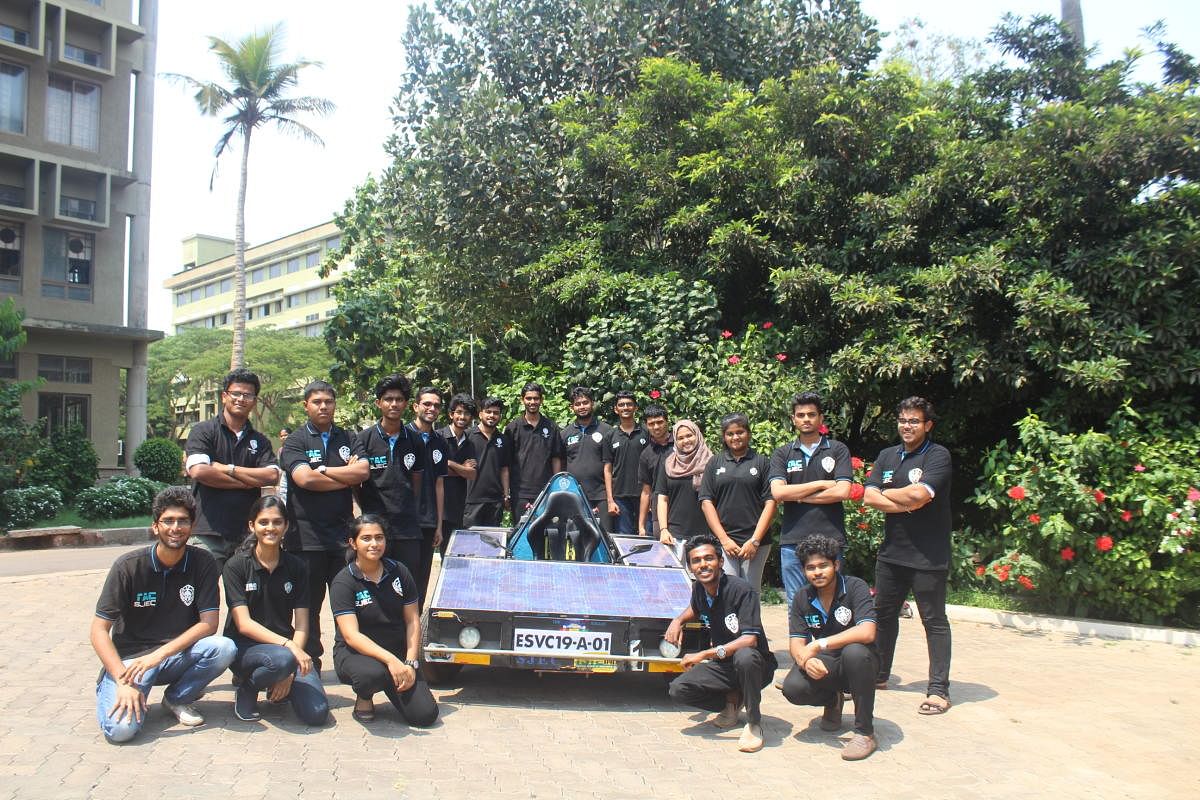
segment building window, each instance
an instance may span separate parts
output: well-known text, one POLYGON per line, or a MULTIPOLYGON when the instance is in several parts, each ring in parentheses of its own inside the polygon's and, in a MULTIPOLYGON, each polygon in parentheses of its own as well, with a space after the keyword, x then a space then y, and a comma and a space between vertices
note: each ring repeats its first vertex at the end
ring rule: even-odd
POLYGON ((39 354, 38 359, 38 377, 48 381, 64 383, 89 384, 92 382, 92 359, 86 358, 39 354))
POLYGON ((318 312, 313 314, 307 314, 305 318, 305 322, 313 322, 319 320, 320 316, 318 312))
POLYGON ((21 46, 29 46, 29 35, 28 31, 16 28, 8 24, 0 23, 0 40, 6 41, 21 46))
POLYGON ((305 268, 316 268, 320 263, 320 253, 315 251, 305 255, 305 268))
POLYGON ((63 48, 62 57, 67 60, 93 67, 100 68, 102 58, 101 53, 69 43, 65 43, 63 48))
POLYGON ((204 297, 209 298, 214 297, 217 293, 217 289, 218 287, 216 283, 209 283, 204 286, 204 297))
POLYGON ((320 323, 308 325, 303 329, 304 336, 311 338, 320 337, 323 333, 323 325, 320 323))
POLYGON ((46 109, 47 117, 46 134, 48 141, 94 151, 99 150, 100 108, 100 86, 58 76, 51 75, 48 83, 46 109))
POLYGON ((258 268, 250 272, 250 283, 255 284, 261 282, 266 278, 266 273, 265 268, 258 268))
POLYGON ((42 285, 42 296, 52 298, 92 301, 94 239, 90 234, 46 228, 43 232, 44 254, 42 285))
POLYGON ((17 354, 14 353, 6 358, 0 357, 0 378, 11 379, 18 379, 17 354))
POLYGON ((189 295, 189 302, 193 303, 197 302, 202 299, 202 290, 198 287, 197 287, 190 290, 189 295))
POLYGON ((290 273, 298 272, 300 269, 300 260, 298 257, 294 257, 287 260, 287 272, 290 273))
POLYGON ((23 227, 19 224, 0 220, 0 293, 21 294, 23 227))
POLYGON ((92 221, 96 220, 97 205, 95 201, 82 198, 71 197, 63 194, 60 199, 60 215, 92 221))
POLYGON ((175 295, 175 303, 176 307, 179 307, 185 305, 189 302, 189 297, 187 292, 180 292, 175 295))
POLYGON ((223 294, 232 291, 232 278, 224 278, 220 281, 218 293, 223 294))
POLYGON ((325 245, 327 251, 333 251, 339 249, 341 245, 340 236, 335 236, 326 240, 325 245))
POLYGON ((270 265, 268 269, 268 276, 272 279, 280 277, 282 274, 282 270, 283 266, 282 262, 277 262, 270 265))
POLYGON ((0 130, 12 133, 23 134, 25 130, 27 72, 24 67, 0 61, 0 130))
POLYGON ((260 308, 260 317, 265 317, 271 314, 271 303, 265 303, 260 308))
POLYGON ((90 396, 53 393, 38 393, 38 418, 46 420, 47 434, 77 425, 82 427, 85 436, 90 436, 90 396))
POLYGON ((337 308, 331 309, 326 310, 325 315, 326 318, 330 318, 336 316, 337 312, 337 308))

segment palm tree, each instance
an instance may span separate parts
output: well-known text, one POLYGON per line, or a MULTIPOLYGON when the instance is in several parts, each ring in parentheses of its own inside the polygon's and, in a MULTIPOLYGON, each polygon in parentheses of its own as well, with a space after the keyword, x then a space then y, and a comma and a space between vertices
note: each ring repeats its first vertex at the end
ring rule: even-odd
MULTIPOLYGON (((284 131, 323 146, 323 141, 314 131, 294 118, 296 114, 311 113, 325 116, 336 108, 331 101, 316 97, 290 97, 286 94, 297 85, 300 70, 309 66, 320 66, 319 62, 303 59, 290 63, 279 63, 279 50, 282 44, 282 24, 277 24, 262 32, 250 34, 233 44, 214 36, 209 36, 210 50, 215 53, 228 80, 227 84, 203 81, 182 75, 168 75, 195 90, 194 98, 202 114, 210 116, 222 116, 226 127, 214 149, 218 161, 236 135, 242 138, 242 156, 235 226, 234 318, 231 370, 244 365, 246 311, 245 238, 245 208, 251 135, 259 127, 272 124, 284 131)), ((217 173, 215 165, 209 190, 217 173)))

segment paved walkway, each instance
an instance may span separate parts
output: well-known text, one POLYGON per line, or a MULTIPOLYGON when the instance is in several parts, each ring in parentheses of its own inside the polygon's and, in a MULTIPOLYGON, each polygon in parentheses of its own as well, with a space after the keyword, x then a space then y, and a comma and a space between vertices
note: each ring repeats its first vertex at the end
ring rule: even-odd
MULTIPOLYGON (((967 622, 954 625, 953 708, 945 717, 919 717, 926 661, 919 622, 903 621, 895 671, 899 688, 878 694, 876 713, 881 750, 864 763, 841 762, 837 751, 850 734, 830 735, 818 729, 819 709, 792 707, 771 687, 763 700, 767 748, 755 755, 736 752, 736 732, 717 732, 698 714, 670 703, 661 677, 651 675, 578 676, 467 668, 454 688, 436 691, 443 717, 433 730, 410 730, 384 705, 376 723, 366 728, 351 719, 352 693, 326 669, 334 721, 324 730, 307 729, 283 708, 266 708, 263 723, 244 723, 232 716, 232 688, 223 678, 199 704, 209 723, 195 731, 168 724, 155 689, 150 722, 134 744, 118 747, 105 744, 95 722, 93 685, 99 665, 85 639, 103 570, 0 578, 0 671, 0 798, 313 798, 377 796, 407 798, 766 798, 803 797, 911 798, 1194 798, 1200 796, 1199 652, 1174 646, 1029 634, 967 622)), ((783 607, 769 607, 763 616, 777 653, 787 647, 783 607)))

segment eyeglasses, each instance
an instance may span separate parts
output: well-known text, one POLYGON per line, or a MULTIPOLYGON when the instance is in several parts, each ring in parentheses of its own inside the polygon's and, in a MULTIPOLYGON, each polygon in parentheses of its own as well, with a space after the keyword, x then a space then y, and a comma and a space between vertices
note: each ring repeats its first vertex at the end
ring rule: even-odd
POLYGON ((443 406, 441 402, 433 401, 423 401, 418 404, 422 407, 427 408, 439 409, 443 406))
POLYGON ((256 400, 256 395, 257 394, 237 391, 227 391, 226 393, 232 400, 243 400, 249 402, 256 400))
POLYGON ((163 517, 158 520, 156 524, 165 528, 184 528, 191 527, 193 521, 189 518, 185 518, 163 517))
POLYGON ((897 421, 898 425, 902 427, 918 427, 924 424, 925 420, 917 418, 899 418, 897 421))

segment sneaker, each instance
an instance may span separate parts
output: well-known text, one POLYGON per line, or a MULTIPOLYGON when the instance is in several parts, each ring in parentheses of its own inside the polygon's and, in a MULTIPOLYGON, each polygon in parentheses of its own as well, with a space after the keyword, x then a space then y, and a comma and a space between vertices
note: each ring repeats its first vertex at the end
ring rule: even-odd
POLYGON ((710 721, 714 726, 721 729, 731 729, 737 725, 740 706, 735 704, 730 703, 718 714, 710 721))
POLYGON ((164 697, 162 703, 164 708, 184 726, 195 727, 204 724, 204 717, 190 704, 177 704, 173 703, 164 697))
POLYGON ((756 724, 747 723, 740 736, 738 746, 739 751, 748 753, 757 752, 763 747, 764 743, 761 726, 756 724))
POLYGON ((856 733, 850 741, 841 751, 841 759, 848 761, 856 761, 865 759, 873 753, 877 748, 875 737, 856 733))
POLYGON ((237 718, 243 721, 257 721, 261 716, 257 709, 258 691, 244 681, 235 692, 235 698, 234 711, 237 718))
POLYGON ((820 723, 820 728, 825 731, 831 732, 839 730, 842 724, 842 720, 843 708, 845 700, 843 695, 840 691, 835 693, 835 698, 830 704, 826 705, 820 723))

